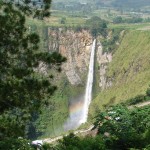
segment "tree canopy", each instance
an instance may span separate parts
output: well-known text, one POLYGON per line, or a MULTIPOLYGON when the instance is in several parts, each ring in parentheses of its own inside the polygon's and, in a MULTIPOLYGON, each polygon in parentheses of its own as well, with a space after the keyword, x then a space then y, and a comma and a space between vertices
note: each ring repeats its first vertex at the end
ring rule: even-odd
POLYGON ((126 106, 120 105, 116 105, 118 106, 112 106, 114 107, 108 109, 107 111, 99 113, 100 114, 96 116, 97 120, 95 123, 95 127, 98 127, 98 134, 102 136, 103 136, 104 139, 106 143, 108 149, 116 150, 119 149, 128 149, 132 148, 141 149, 146 147, 150 144, 149 135, 150 123, 149 125, 150 119, 149 115, 150 111, 149 106, 147 106, 143 108, 136 108, 129 110, 126 106))
POLYGON ((86 21, 86 27, 87 25, 90 29, 91 33, 94 37, 100 34, 104 36, 106 35, 107 23, 105 20, 103 20, 100 18, 96 16, 94 16, 92 17, 86 21))
MULTIPOLYGON (((42 63, 46 65, 46 69, 54 69, 60 72, 61 63, 65 61, 66 59, 56 52, 52 53, 39 49, 39 45, 40 37, 35 33, 31 33, 29 29, 26 25, 26 15, 30 15, 26 12, 32 11, 32 16, 36 16, 39 11, 43 18, 49 10, 47 4, 49 5, 49 0, 45 1, 45 6, 43 9, 35 11, 25 5, 15 5, 9 2, 8 3, 1 1, 0 4, 0 67, 0 128, 0 149, 19 149, 17 148, 13 148, 17 145, 18 137, 25 137, 25 131, 26 125, 31 116, 33 112, 39 111, 41 105, 47 104, 47 99, 52 95, 56 88, 52 83, 53 75, 46 75, 40 72, 38 68, 39 64, 42 63)), ((28 3, 30 1, 23 1, 24 3, 28 3)))

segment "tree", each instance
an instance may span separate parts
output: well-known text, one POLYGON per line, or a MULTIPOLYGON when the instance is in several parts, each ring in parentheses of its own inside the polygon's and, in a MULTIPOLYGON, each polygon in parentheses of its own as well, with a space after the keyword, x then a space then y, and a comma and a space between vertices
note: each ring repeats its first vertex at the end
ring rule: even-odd
POLYGON ((123 21, 122 17, 119 16, 113 19, 113 23, 118 24, 118 23, 122 23, 123 21))
MULTIPOLYGON (((17 146, 18 137, 25 137, 25 131, 26 125, 31 116, 32 113, 40 110, 41 105, 47 104, 47 100, 53 93, 56 89, 56 86, 53 86, 51 82, 53 75, 45 75, 36 70, 38 70, 39 63, 44 63, 48 69, 54 69, 60 71, 61 63, 65 61, 66 59, 56 52, 52 53, 42 51, 39 47, 39 36, 35 33, 30 33, 28 29, 25 24, 26 20, 24 15, 29 15, 28 12, 32 11, 34 17, 39 15, 43 17, 48 16, 48 12, 49 0, 45 1, 45 7, 41 10, 33 10, 25 5, 15 5, 11 3, 0 2, 0 65, 0 126, 0 149, 19 149, 14 147, 17 146)), ((30 1, 23 1, 27 3, 30 1)))
POLYGON ((146 94, 149 98, 150 97, 150 85, 146 92, 146 94))
POLYGON ((33 15, 31 16, 36 17, 42 19, 45 17, 49 17, 50 15, 50 8, 52 0, 43 0, 42 2, 37 0, 31 1, 33 0, 2 0, 3 3, 8 4, 8 3, 13 4, 22 12, 27 15, 33 15), (37 4, 39 2, 41 2, 40 9, 39 6, 37 4))
POLYGON ((95 16, 90 19, 86 21, 86 25, 89 26, 91 33, 94 37, 95 37, 100 34, 104 36, 106 35, 107 24, 106 21, 105 21, 100 18, 96 16, 95 16))
POLYGON ((65 24, 66 22, 66 18, 64 17, 62 17, 60 21, 61 24, 65 24))

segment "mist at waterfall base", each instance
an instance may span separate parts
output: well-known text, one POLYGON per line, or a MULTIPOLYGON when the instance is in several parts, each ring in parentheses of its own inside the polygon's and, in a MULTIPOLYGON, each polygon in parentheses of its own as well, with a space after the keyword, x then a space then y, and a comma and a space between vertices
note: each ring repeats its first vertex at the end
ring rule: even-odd
POLYGON ((94 68, 94 62, 95 54, 96 40, 94 40, 93 43, 91 50, 91 54, 90 59, 89 68, 87 80, 85 94, 84 96, 79 96, 78 98, 74 99, 70 105, 69 109, 70 113, 70 115, 65 124, 64 125, 64 129, 65 131, 72 130, 78 128, 81 124, 86 122, 88 117, 88 112, 89 106, 91 102, 92 98, 92 90, 93 84, 94 68))
POLYGON ((81 95, 77 97, 72 99, 70 102, 69 109, 69 113, 70 113, 69 117, 64 125, 64 130, 66 131, 78 128, 81 124, 80 124, 79 120, 83 119, 82 118, 82 115, 81 114, 83 113, 84 99, 84 95, 81 95))

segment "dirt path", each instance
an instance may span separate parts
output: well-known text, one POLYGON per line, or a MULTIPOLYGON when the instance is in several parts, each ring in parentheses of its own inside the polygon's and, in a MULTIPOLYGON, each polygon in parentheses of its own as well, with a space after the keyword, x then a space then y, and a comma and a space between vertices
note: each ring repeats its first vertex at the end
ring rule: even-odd
MULTIPOLYGON (((59 140, 63 138, 63 136, 59 136, 57 137, 52 139, 50 138, 44 139, 43 142, 48 143, 52 143, 59 140)), ((89 131, 91 131, 91 130, 94 126, 95 125, 91 125, 88 129, 84 130, 82 130, 74 131, 75 136, 76 134, 85 133, 89 131)), ((67 136, 69 134, 64 135, 67 136)))
POLYGON ((143 107, 149 105, 150 105, 150 101, 148 101, 146 102, 141 103, 134 105, 130 106, 127 108, 131 109, 135 107, 143 107))
POLYGON ((146 27, 139 28, 136 30, 145 31, 150 30, 150 26, 144 26, 146 27))
POLYGON ((58 136, 60 137, 52 138, 54 139, 48 138, 43 140, 44 143, 52 143, 59 140, 63 138, 63 136, 58 136))
POLYGON ((150 101, 146 101, 148 102, 145 102, 135 105, 137 107, 143 107, 147 105, 150 105, 150 101))

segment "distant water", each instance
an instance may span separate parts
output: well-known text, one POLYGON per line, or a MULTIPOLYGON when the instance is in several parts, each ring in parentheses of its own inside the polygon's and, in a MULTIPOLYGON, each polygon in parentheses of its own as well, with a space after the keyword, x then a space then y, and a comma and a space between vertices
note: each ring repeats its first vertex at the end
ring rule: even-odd
POLYGON ((70 130, 78 128, 81 124, 86 122, 88 117, 88 112, 89 106, 91 102, 92 96, 93 79, 94 71, 94 62, 95 54, 96 40, 94 40, 93 43, 91 51, 90 61, 89 65, 89 69, 87 81, 86 87, 85 96, 81 96, 73 101, 75 102, 71 104, 70 107, 70 115, 64 126, 65 131, 66 130, 70 130))

